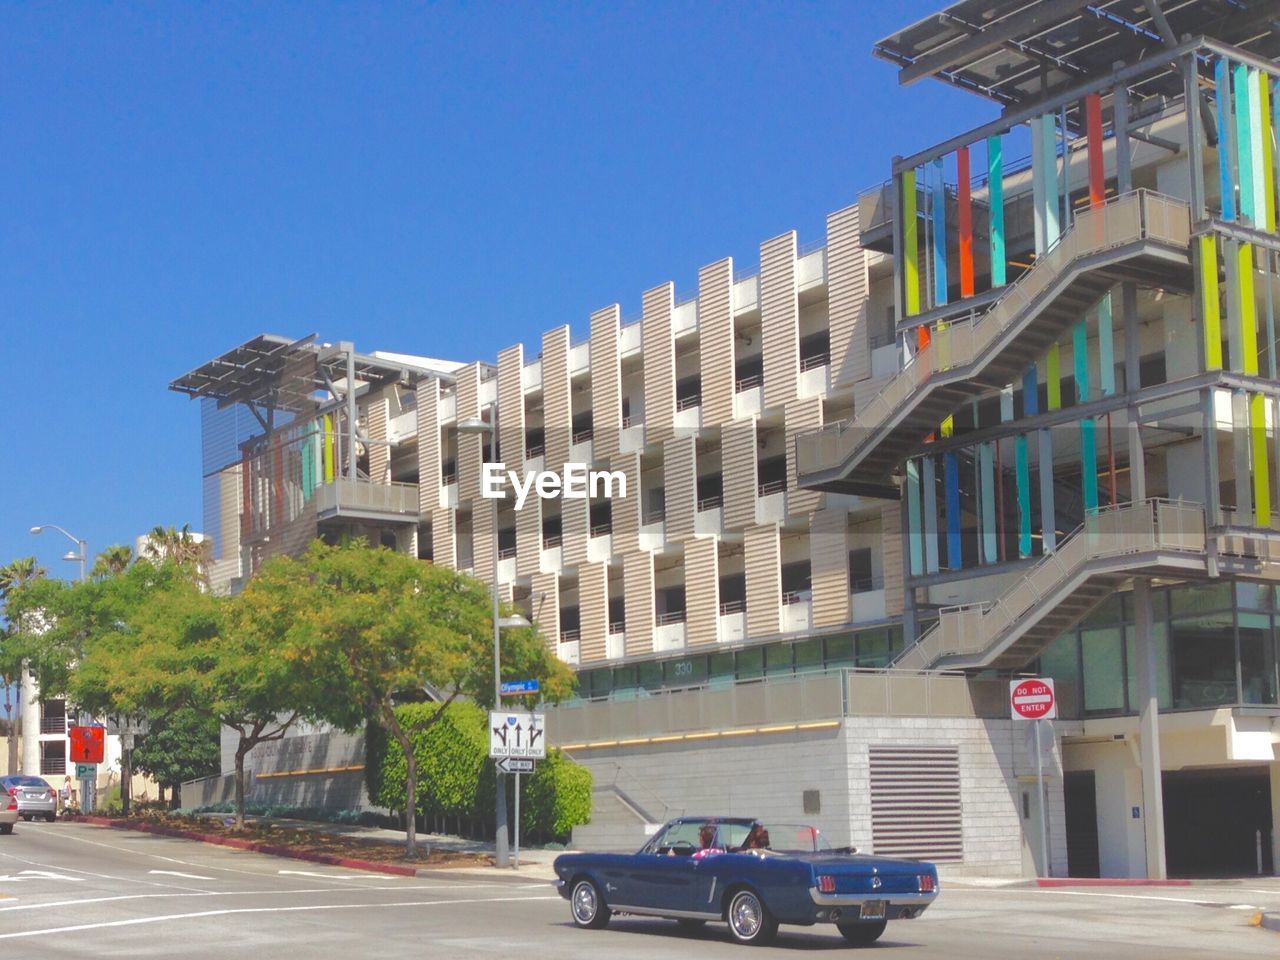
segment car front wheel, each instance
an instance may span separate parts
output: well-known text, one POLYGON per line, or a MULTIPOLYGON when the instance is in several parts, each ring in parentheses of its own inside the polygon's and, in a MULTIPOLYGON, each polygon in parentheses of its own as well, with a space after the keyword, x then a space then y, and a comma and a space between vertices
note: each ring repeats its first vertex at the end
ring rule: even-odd
POLYGON ((743 889, 734 894, 729 903, 726 917, 731 934, 736 941, 742 944, 758 945, 770 942, 776 933, 778 924, 769 912, 758 894, 749 889, 743 889))
POLYGON ((837 924, 839 931, 847 942, 856 946, 863 946, 873 944, 884 932, 887 925, 887 920, 843 923, 837 924))
POLYGON ((594 881, 584 878, 577 881, 572 888, 570 900, 572 914, 575 925, 589 929, 603 928, 610 920, 610 912, 605 904, 598 888, 594 881))

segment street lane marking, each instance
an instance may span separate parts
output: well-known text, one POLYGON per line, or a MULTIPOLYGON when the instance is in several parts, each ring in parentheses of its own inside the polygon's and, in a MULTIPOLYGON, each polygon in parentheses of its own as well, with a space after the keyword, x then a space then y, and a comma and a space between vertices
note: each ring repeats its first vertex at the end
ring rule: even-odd
POLYGON ((1097 897, 1119 899, 1157 901, 1190 905, 1214 907, 1221 907, 1226 905, 1225 901, 1204 900, 1153 895, 1144 895, 1077 891, 1059 890, 1037 890, 1027 892, 1071 896, 1097 897))
POLYGON ((324 873, 298 870, 281 869, 277 872, 282 875, 294 875, 315 878, 338 880, 368 880, 373 879, 380 880, 389 875, 372 873, 368 874, 346 875, 324 873))
POLYGON ((15 875, 0 875, 0 882, 18 882, 41 879, 58 880, 73 882, 83 882, 83 877, 73 877, 49 871, 39 870, 23 870, 15 875))
POLYGON ((167 870, 156 870, 154 869, 149 871, 150 874, 175 876, 175 877, 194 880, 213 880, 214 878, 206 876, 167 870))
POLYGON ((535 900, 561 900, 559 894, 536 896, 413 901, 382 903, 323 904, 299 906, 235 908, 135 918, 0 934, 0 940, 21 939, 92 930, 97 930, 182 920, 234 915, 292 913, 355 909, 361 910, 512 902, 523 903, 535 900))

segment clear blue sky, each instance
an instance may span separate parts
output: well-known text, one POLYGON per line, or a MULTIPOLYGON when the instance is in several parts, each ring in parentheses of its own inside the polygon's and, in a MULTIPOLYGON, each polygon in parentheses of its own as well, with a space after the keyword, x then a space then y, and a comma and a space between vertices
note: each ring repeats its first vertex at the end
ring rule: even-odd
POLYGON ((485 357, 563 322, 585 332, 590 311, 620 301, 624 316, 639 312, 641 291, 667 280, 693 293, 698 267, 726 255, 754 265, 762 241, 794 227, 803 242, 822 238, 825 216, 888 175, 891 155, 913 151, 996 115, 994 106, 931 81, 900 89, 893 67, 869 55, 873 41, 940 8, 939 0, 840 3, 614 4, 5 4, 0 7, 0 217, 0 364, 7 447, 0 490, 0 562, 34 552, 56 575, 73 575, 61 537, 27 533, 35 523, 61 523, 98 551, 160 524, 201 526, 198 406, 165 389, 171 379, 260 331, 353 340, 361 350, 387 349, 467 360, 485 357))

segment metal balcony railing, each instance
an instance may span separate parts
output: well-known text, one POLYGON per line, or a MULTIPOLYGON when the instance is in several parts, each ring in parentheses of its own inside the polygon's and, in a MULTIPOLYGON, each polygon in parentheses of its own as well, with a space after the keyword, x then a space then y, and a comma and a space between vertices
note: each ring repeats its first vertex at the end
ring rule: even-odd
POLYGON ((580 629, 572 629, 570 630, 564 630, 560 632, 559 637, 561 643, 570 643, 580 641, 580 629))
POLYGON ((533 459, 544 455, 545 449, 543 444, 534 444, 526 446, 525 454, 527 459, 533 459))
POLYGON ((517 547, 512 546, 510 547, 503 547, 498 549, 498 560, 504 560, 516 558, 518 552, 517 547))
POLYGON ((758 386, 762 384, 762 374, 751 374, 746 376, 735 379, 735 393, 741 393, 758 386))
POLYGON ((691 394, 676 398, 676 410, 677 412, 701 405, 701 396, 699 392, 698 394, 691 394))
POLYGON ((800 371, 804 372, 817 367, 829 365, 829 353, 824 352, 811 355, 807 357, 802 357, 800 361, 800 371))
POLYGON ((758 497, 764 497, 769 496, 780 492, 784 492, 787 488, 787 482, 785 478, 766 482, 758 485, 758 497))
POLYGON ((543 537, 542 544, 544 549, 552 549, 562 546, 562 534, 552 534, 543 537))
POLYGON ((1205 515, 1202 505, 1158 498, 1104 507, 1089 513, 1079 527, 1058 543, 1057 550, 1044 556, 997 600, 942 608, 938 622, 896 658, 893 665, 926 667, 942 656, 981 654, 991 650, 1014 628, 1022 626, 1029 617, 1049 612, 1046 603, 1085 568, 1089 562, 1158 551, 1204 554, 1206 541, 1205 515))
POLYGON ((746 608, 744 600, 732 600, 723 602, 719 604, 719 614, 723 616, 744 612, 746 608))
POLYGON ((798 470, 802 476, 838 468, 881 440, 886 427, 915 402, 915 397, 935 375, 966 367, 989 354, 1000 336, 1020 319, 1076 260, 1144 239, 1186 249, 1190 241, 1190 219, 1187 203, 1142 189, 1111 198, 1101 207, 1080 211, 1073 225, 1016 280, 1007 286, 988 311, 977 317, 943 322, 930 328, 930 341, 852 418, 795 437, 798 470))
POLYGON ((593 439, 593 427, 588 427, 584 429, 576 431, 572 434, 572 443, 577 444, 585 442, 593 439))
POLYGON ((792 591, 783 591, 781 595, 781 601, 784 606, 788 606, 811 601, 812 593, 808 590, 794 590, 792 591))
POLYGON ((682 610, 670 611, 657 615, 656 622, 656 626, 664 626, 672 624, 685 622, 686 618, 686 611, 682 610))
POLYGON ((348 512, 381 514, 400 517, 417 517, 420 512, 417 484, 399 483, 384 484, 365 480, 352 480, 344 478, 338 478, 316 488, 315 496, 317 511, 322 517, 326 512, 339 513, 348 512))
POLYGON ((612 529, 611 520, 606 522, 595 524, 590 527, 590 537, 598 537, 610 535, 612 529))
POLYGON ((854 594, 870 592, 876 591, 884 588, 884 581, 882 577, 871 577, 852 580, 850 584, 850 592, 854 594))
POLYGON ((722 494, 713 494, 697 500, 696 507, 696 512, 703 512, 721 507, 723 502, 722 494))
POLYGON ((611 621, 608 625, 608 635, 616 635, 625 633, 625 621, 611 621))
POLYGON ((40 734, 65 734, 67 731, 67 722, 65 717, 48 717, 42 716, 40 722, 40 734))

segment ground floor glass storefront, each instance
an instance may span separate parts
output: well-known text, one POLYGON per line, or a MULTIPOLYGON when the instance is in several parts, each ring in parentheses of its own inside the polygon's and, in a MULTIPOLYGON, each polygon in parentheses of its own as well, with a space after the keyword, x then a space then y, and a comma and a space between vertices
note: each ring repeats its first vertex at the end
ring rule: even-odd
MULTIPOLYGON (((1157 652, 1159 705, 1161 710, 1196 710, 1228 705, 1277 705, 1277 587, 1257 584, 1222 582, 1205 585, 1184 584, 1152 589, 1153 631, 1157 652)), ((1111 597, 1076 628, 1060 637, 1041 657, 1040 672, 1055 679, 1062 716, 1075 717, 1135 713, 1138 701, 1133 595, 1125 592, 1111 597)))

